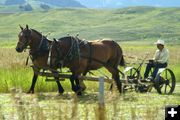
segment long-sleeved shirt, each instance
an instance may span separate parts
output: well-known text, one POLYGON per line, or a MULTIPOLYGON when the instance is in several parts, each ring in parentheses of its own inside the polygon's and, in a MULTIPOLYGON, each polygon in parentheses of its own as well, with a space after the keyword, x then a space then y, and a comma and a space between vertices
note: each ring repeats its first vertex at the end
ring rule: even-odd
POLYGON ((159 49, 157 50, 156 51, 153 59, 158 62, 161 63, 167 63, 169 58, 169 53, 168 49, 164 48, 163 48, 161 52, 159 49))

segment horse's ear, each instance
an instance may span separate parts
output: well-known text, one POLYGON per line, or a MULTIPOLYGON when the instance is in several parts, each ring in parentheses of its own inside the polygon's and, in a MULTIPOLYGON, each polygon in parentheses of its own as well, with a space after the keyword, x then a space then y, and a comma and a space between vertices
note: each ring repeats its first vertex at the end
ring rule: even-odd
POLYGON ((28 31, 29 28, 27 24, 26 23, 26 28, 28 31))
POLYGON ((23 28, 20 24, 19 26, 22 31, 23 29, 23 28))

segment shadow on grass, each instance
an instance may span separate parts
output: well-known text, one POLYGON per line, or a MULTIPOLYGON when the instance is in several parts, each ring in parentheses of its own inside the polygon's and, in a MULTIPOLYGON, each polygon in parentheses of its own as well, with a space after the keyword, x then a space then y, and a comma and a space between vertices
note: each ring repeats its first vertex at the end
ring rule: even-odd
MULTIPOLYGON (((37 94, 37 98, 39 102, 48 100, 49 101, 53 101, 51 100, 62 102, 66 101, 70 101, 75 98, 77 98, 78 103, 82 104, 86 103, 84 104, 89 104, 98 103, 98 92, 84 92, 82 96, 77 96, 75 93, 71 92, 64 92, 66 93, 59 95, 61 94, 51 93, 41 93, 37 94)), ((138 96, 135 92, 131 92, 126 94, 121 95, 117 92, 113 93, 109 92, 106 92, 104 98, 106 103, 111 102, 117 100, 129 102, 138 102, 139 100, 139 94, 138 96)))
MULTIPOLYGON (((59 95, 61 94, 51 93, 41 93, 37 94, 37 97, 39 101, 52 100, 58 101, 59 99, 60 101, 63 100, 61 101, 72 100, 76 95, 77 94, 70 92, 66 92, 66 93, 59 95)), ((87 92, 89 93, 84 92, 82 96, 78 96, 77 98, 80 104, 81 103, 85 103, 89 104, 87 103, 91 104, 94 103, 98 101, 98 94, 97 92, 91 93, 87 92)))

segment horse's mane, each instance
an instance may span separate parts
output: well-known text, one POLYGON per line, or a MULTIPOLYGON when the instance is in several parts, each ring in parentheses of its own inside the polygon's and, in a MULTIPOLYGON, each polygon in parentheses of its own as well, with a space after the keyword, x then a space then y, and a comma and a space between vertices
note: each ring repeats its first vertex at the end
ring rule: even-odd
POLYGON ((73 36, 64 36, 66 37, 62 37, 57 40, 61 41, 66 41, 66 40, 74 38, 73 36))
MULTIPOLYGON (((42 36, 42 34, 36 30, 34 29, 30 29, 39 35, 42 36)), ((52 42, 53 41, 47 38, 47 37, 43 35, 47 40, 50 44, 52 42)))
POLYGON ((35 32, 39 35, 42 36, 42 34, 36 30, 34 29, 30 29, 35 32))
POLYGON ((76 40, 80 43, 86 42, 84 41, 86 40, 81 40, 80 38, 72 36, 64 36, 66 37, 59 38, 58 41, 62 41, 73 40, 75 41, 76 40))

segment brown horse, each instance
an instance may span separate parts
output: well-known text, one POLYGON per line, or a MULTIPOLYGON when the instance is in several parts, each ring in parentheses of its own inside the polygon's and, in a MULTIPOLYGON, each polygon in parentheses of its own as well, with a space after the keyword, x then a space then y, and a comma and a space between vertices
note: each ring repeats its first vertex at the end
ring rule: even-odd
POLYGON ((81 88, 79 83, 78 76, 82 74, 84 75, 89 71, 98 69, 103 66, 112 74, 112 78, 116 81, 115 82, 120 93, 122 85, 120 80, 119 75, 118 65, 125 66, 124 62, 122 50, 120 46, 114 41, 110 40, 95 41, 91 42, 83 41, 77 38, 78 37, 67 36, 69 37, 65 37, 58 39, 58 41, 54 39, 50 50, 51 56, 50 64, 52 67, 56 66, 63 67, 67 67, 71 70, 72 74, 70 78, 71 83, 72 87, 72 90, 78 94, 81 94, 82 88, 81 88), (74 82, 75 79, 75 84, 74 82))
MULTIPOLYGON (((30 88, 28 92, 29 93, 34 93, 34 89, 38 76, 37 72, 34 72, 41 70, 38 68, 48 68, 47 62, 49 51, 49 47, 52 41, 48 40, 47 38, 37 31, 33 29, 29 29, 28 26, 28 25, 25 26, 27 27, 23 29, 20 25, 21 31, 18 36, 19 38, 19 40, 17 44, 16 49, 17 52, 21 52, 29 46, 30 48, 29 54, 31 58, 33 65, 37 68, 33 68, 34 74, 32 81, 31 87, 30 88)), ((64 91, 64 90, 57 78, 55 78, 56 82, 58 86, 58 89, 59 93, 63 93, 64 91)))

